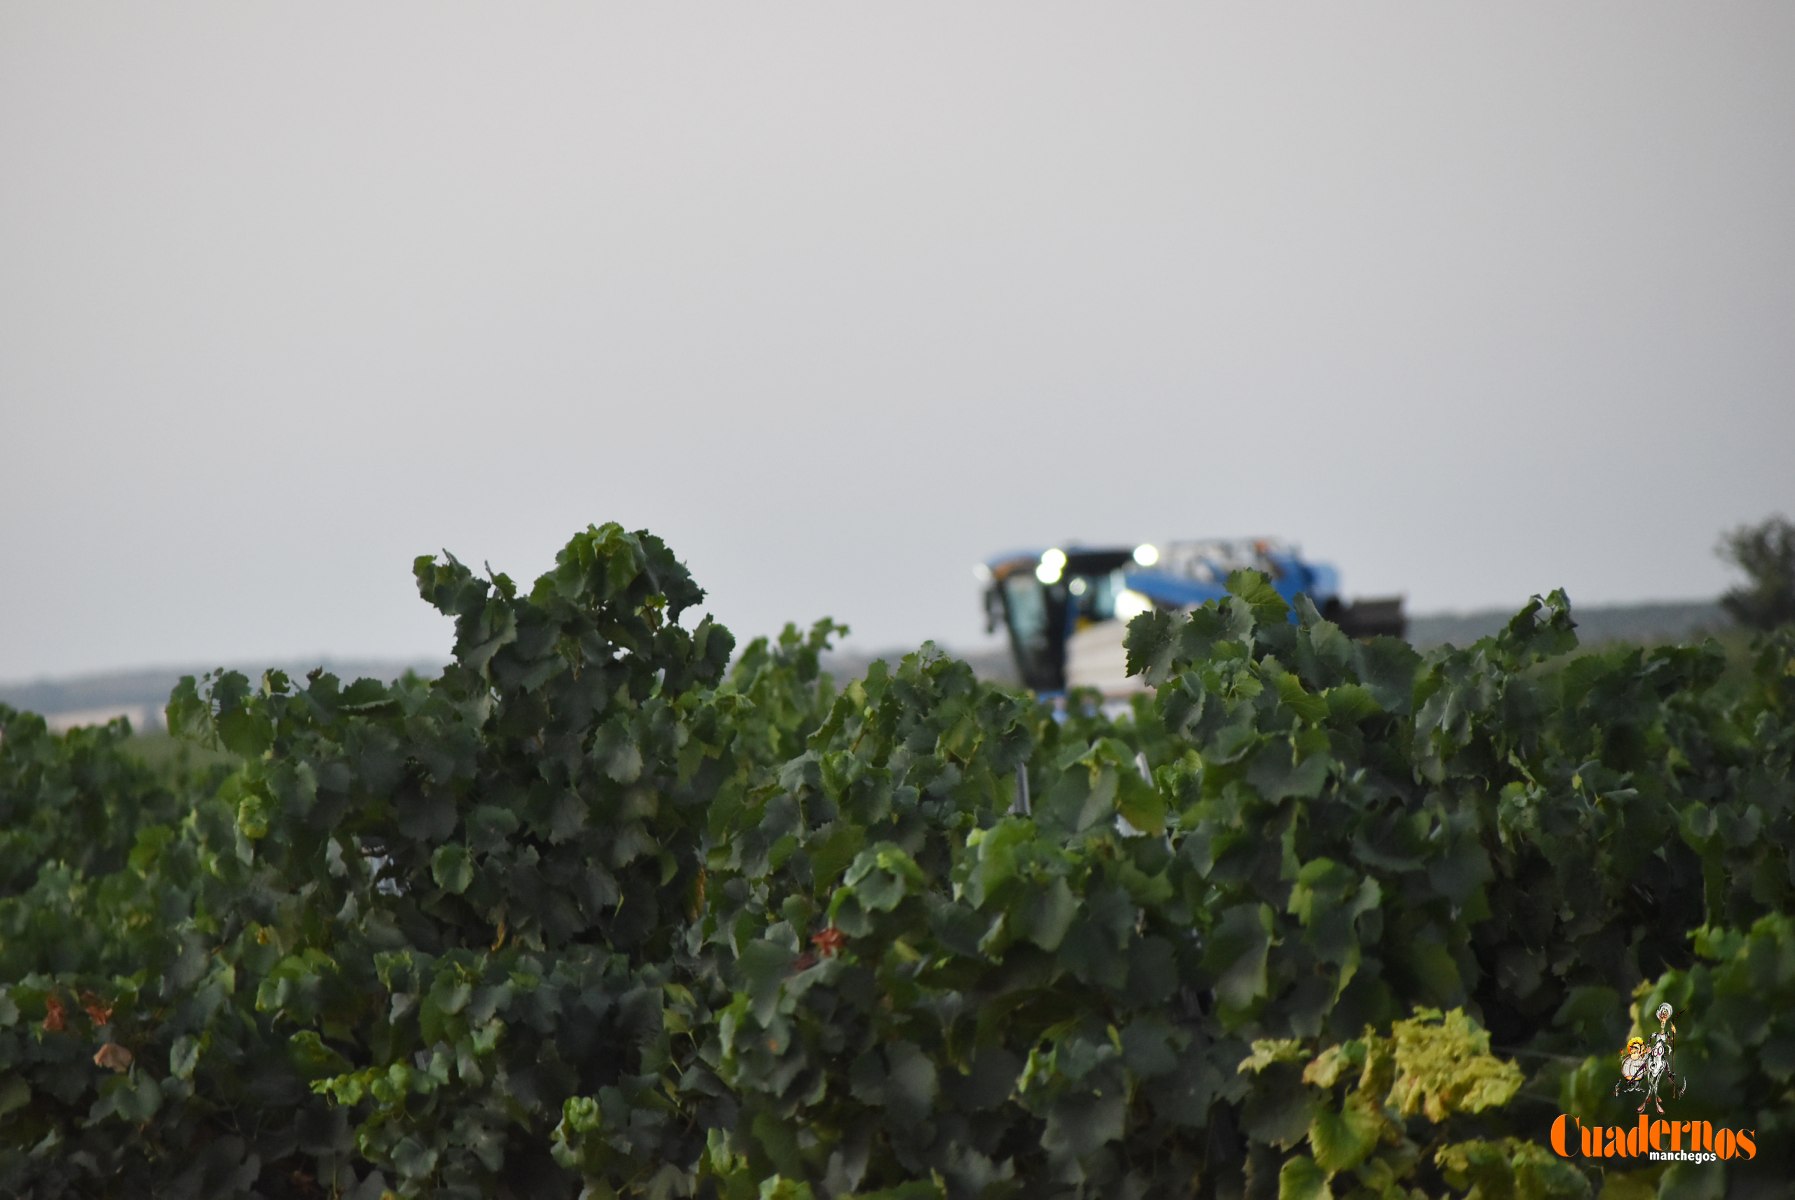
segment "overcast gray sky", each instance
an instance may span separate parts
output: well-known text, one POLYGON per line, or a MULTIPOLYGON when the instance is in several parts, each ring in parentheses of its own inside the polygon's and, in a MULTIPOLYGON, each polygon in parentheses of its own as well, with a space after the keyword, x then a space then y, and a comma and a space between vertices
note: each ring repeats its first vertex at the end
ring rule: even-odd
POLYGON ((1784 1, 1341 5, 1012 3, 803 4, 14 3, 0 17, 0 680, 147 664, 256 661, 311 655, 443 656, 450 633, 413 592, 411 558, 441 549, 531 580, 573 532, 610 518, 663 535, 711 594, 709 609, 744 637, 832 614, 867 648, 983 640, 971 563, 1014 545, 1270 532, 1338 565, 1350 593, 1406 592, 1413 612, 1512 604, 1557 585, 1585 603, 1714 596, 1730 579, 1712 550, 1721 530, 1795 507, 1795 4, 1784 1))

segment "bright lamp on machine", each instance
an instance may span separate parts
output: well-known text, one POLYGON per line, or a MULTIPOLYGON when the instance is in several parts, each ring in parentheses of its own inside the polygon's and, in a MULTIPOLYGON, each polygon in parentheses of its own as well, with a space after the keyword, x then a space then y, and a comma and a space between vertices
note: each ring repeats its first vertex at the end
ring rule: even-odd
POLYGON ((1160 560, 1160 553, 1155 545, 1149 544, 1141 544, 1134 549, 1132 557, 1136 563, 1142 567, 1152 567, 1160 560))
POLYGON ((1042 584, 1051 585, 1059 582, 1067 562, 1066 554, 1057 547, 1044 552, 1035 572, 1037 578, 1042 584))
POLYGON ((1115 618, 1124 623, 1141 614, 1153 611, 1155 606, 1148 597, 1134 590, 1123 588, 1116 595, 1114 604, 1115 618))

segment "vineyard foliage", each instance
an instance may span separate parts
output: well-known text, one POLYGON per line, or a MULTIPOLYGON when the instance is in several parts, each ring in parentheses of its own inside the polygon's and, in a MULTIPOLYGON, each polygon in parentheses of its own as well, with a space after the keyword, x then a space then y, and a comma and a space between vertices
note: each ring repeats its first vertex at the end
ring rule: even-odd
POLYGON ((1579 652, 1564 596, 1537 597, 1496 638, 1422 655, 1396 639, 1353 642, 1301 600, 1294 615, 1261 576, 1237 574, 1228 600, 1187 615, 1148 614, 1128 630, 1130 665, 1156 687, 1117 719, 1078 695, 1063 710, 985 682, 931 647, 838 688, 818 670, 832 624, 742 648, 711 618, 680 624, 703 594, 659 539, 609 525, 577 535, 529 590, 446 557, 416 562, 419 592, 455 623, 454 659, 437 678, 387 682, 222 673, 182 683, 168 709, 176 734, 228 749, 232 765, 154 772, 122 752, 123 726, 52 735, 37 716, 0 709, 0 1195, 214 1196, 1043 1197, 1780 1194, 1795 1161, 1795 640, 1772 636, 1740 670, 1715 646, 1579 652), (1677 1008, 1677 1068, 1690 1082, 1667 1115, 1756 1131, 1757 1158, 1696 1166, 1558 1158, 1545 1134, 1559 1112, 1610 1126, 1634 1120, 1634 1101, 1611 1096, 1621 1046, 1662 999, 1677 1008))

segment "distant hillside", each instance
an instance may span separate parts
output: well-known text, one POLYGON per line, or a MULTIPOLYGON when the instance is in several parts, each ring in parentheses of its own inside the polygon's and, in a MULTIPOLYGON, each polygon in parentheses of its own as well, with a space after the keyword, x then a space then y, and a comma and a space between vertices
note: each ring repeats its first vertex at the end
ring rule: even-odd
MULTIPOLYGON (((822 667, 838 681, 856 679, 864 675, 874 661, 882 659, 894 667, 903 658, 916 650, 912 647, 875 652, 839 651, 824 655, 822 667)), ((1008 648, 1000 646, 962 651, 943 648, 971 665, 978 678, 1000 683, 1016 684, 1020 681, 1008 648)))
MULTIPOLYGON (((57 728, 101 722, 123 714, 138 729, 161 727, 167 697, 183 675, 199 675, 212 668, 191 666, 142 669, 0 685, 0 703, 46 715, 57 728)), ((1728 628, 1730 623, 1716 602, 1661 602, 1573 609, 1579 635, 1584 646, 1616 641, 1662 642, 1693 639, 1728 628)), ((1410 640, 1420 649, 1447 643, 1462 646, 1500 630, 1513 615, 1513 609, 1494 609, 1474 612, 1417 616, 1410 619, 1410 640)), ((329 660, 276 664, 297 680, 319 665, 347 681, 364 676, 390 681, 410 670, 433 676, 442 664, 393 660, 329 660)), ((894 663, 913 647, 876 653, 848 651, 828 655, 823 666, 840 680, 858 677, 878 657, 894 663)), ((1014 666, 1005 650, 980 648, 961 654, 983 678, 1015 683, 1014 666)), ((253 679, 259 678, 266 665, 236 668, 253 679)))
MULTIPOLYGON (((1697 639, 1732 626, 1718 602, 1659 602, 1628 605, 1571 607, 1580 643, 1587 646, 1616 641, 1665 642, 1697 639)), ((1500 631, 1514 615, 1514 609, 1492 609, 1472 612, 1415 616, 1410 619, 1409 640, 1420 649, 1449 643, 1461 647, 1500 631)))
MULTIPOLYGON (((54 727, 100 723, 120 715, 128 717, 135 729, 160 728, 164 722, 162 714, 170 693, 184 675, 200 676, 217 665, 149 668, 0 685, 0 703, 45 715, 54 727)), ((442 664, 388 660, 318 660, 273 664, 297 680, 319 666, 347 681, 365 676, 390 681, 411 670, 434 675, 442 664)), ((269 664, 227 666, 257 680, 269 664)))

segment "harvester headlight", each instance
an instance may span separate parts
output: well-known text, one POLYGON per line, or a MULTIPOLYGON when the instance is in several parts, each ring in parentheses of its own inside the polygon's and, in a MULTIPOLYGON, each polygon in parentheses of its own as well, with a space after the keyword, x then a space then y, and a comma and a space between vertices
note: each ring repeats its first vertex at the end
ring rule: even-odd
POLYGON ((1149 598, 1139 592, 1124 588, 1117 593, 1115 601, 1115 619, 1126 623, 1136 616, 1153 611, 1155 606, 1149 598))
POLYGON ((1156 546, 1149 544, 1141 544, 1135 548, 1132 556, 1135 562, 1142 567, 1153 567, 1160 559, 1160 553, 1156 546))
POLYGON ((1043 553, 1035 572, 1036 576, 1043 584, 1050 585, 1057 583, 1060 579, 1067 562, 1067 558, 1064 552, 1056 547, 1043 553))

